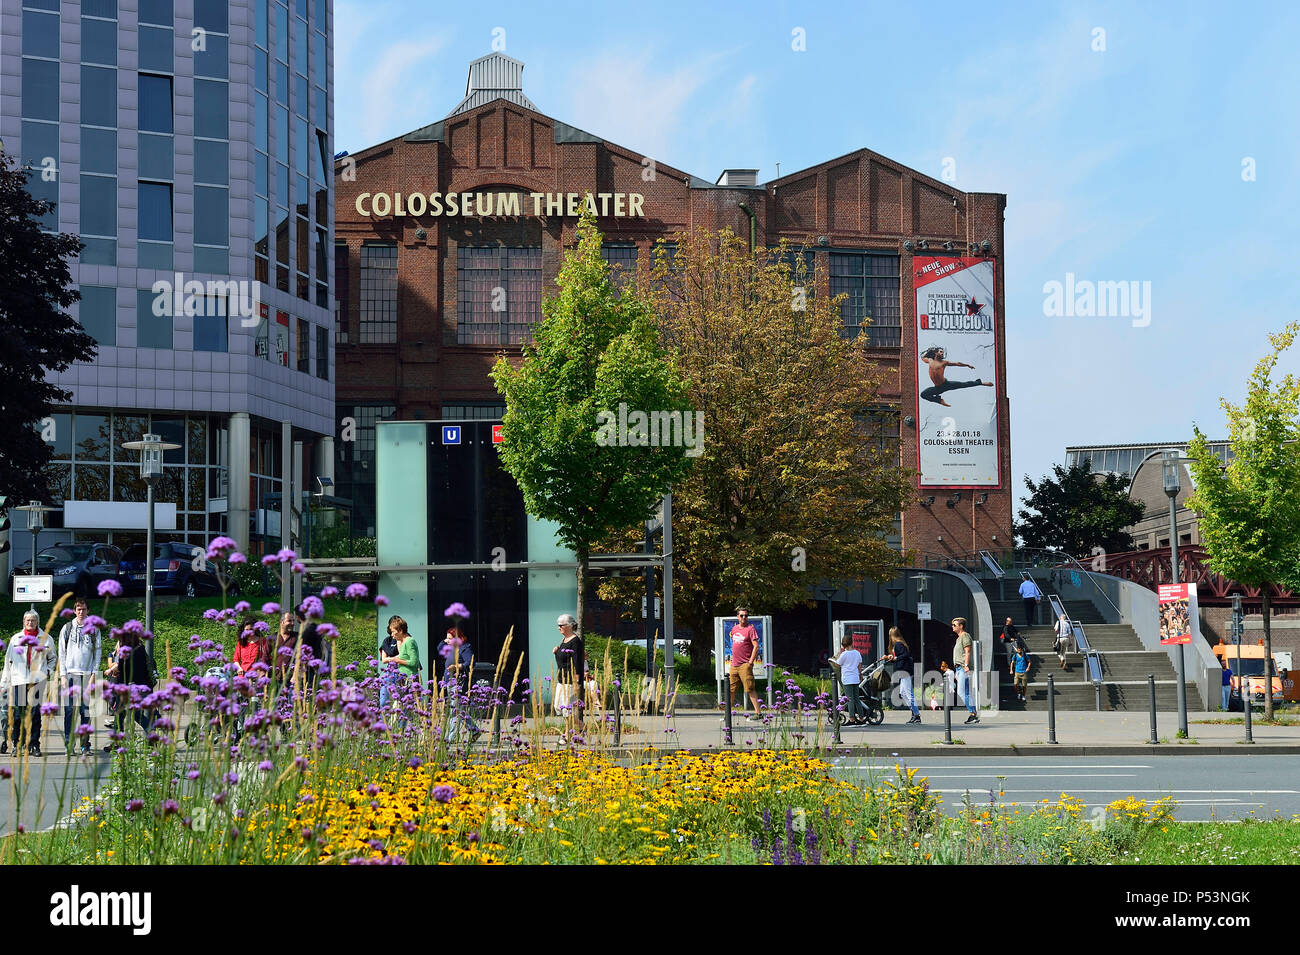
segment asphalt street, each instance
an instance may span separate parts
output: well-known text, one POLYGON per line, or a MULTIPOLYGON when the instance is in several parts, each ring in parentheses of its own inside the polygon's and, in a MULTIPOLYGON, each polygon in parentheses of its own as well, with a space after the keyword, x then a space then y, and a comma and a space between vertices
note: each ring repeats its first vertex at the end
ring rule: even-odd
POLYGON ((859 780, 873 773, 876 779, 894 776, 896 763, 917 770, 943 798, 946 813, 960 810, 967 791, 976 803, 998 802, 1023 806, 1047 799, 1058 799, 1063 792, 1084 799, 1088 811, 1130 795, 1152 800, 1171 794, 1178 803, 1175 818, 1184 821, 1287 818, 1300 815, 1300 756, 1199 756, 1181 755, 1164 757, 948 757, 879 758, 843 757, 833 760, 837 773, 859 780))
POLYGON ((29 832, 49 828, 68 816, 80 803, 82 795, 95 795, 112 774, 108 755, 98 754, 85 761, 49 756, 20 763, 11 756, 0 756, 0 764, 15 774, 11 778, 0 780, 0 832, 13 833, 21 823, 29 832))

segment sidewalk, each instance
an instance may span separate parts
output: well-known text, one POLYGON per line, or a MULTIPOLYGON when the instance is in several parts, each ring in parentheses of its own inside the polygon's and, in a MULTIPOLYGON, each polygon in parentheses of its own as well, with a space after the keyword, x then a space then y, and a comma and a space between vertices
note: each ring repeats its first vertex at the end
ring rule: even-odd
MULTIPOLYGON (((935 755, 956 756, 1199 755, 1300 754, 1300 725, 1270 726, 1253 723, 1254 744, 1246 744, 1244 724, 1212 724, 1197 721, 1224 717, 1221 713, 1188 713, 1189 740, 1177 740, 1177 713, 1157 713, 1157 745, 1149 745, 1150 723, 1147 713, 1117 712, 1061 712, 1056 715, 1056 744, 1050 744, 1045 712, 984 712, 979 724, 964 725, 965 709, 951 711, 953 745, 944 744, 943 712, 923 711, 921 725, 906 725, 907 711, 889 710, 882 725, 841 727, 842 745, 833 745, 833 731, 824 724, 820 736, 821 748, 861 755, 875 752, 902 756, 935 755)), ((623 737, 624 745, 649 744, 700 751, 773 747, 812 748, 818 735, 814 720, 801 730, 766 728, 736 712, 733 716, 733 746, 724 746, 722 715, 715 711, 679 711, 673 720, 643 715, 637 719, 643 732, 623 737), (797 731, 804 734, 802 741, 792 738, 797 731)))

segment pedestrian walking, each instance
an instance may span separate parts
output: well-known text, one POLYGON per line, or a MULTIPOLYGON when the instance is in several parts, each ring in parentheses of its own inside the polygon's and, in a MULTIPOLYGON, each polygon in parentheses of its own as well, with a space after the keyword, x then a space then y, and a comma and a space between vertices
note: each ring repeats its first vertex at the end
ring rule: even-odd
MULTIPOLYGON (((61 628, 58 644, 58 660, 61 677, 61 693, 63 697, 63 731, 66 752, 71 756, 73 748, 73 714, 79 715, 78 727, 89 724, 89 710, 88 701, 101 656, 101 639, 97 630, 93 632, 86 626, 88 603, 84 598, 77 598, 74 603, 74 617, 61 628)), ((92 751, 91 735, 82 737, 80 750, 84 755, 92 751)))
POLYGON ((1034 625, 1037 607, 1043 596, 1041 590, 1031 578, 1024 579, 1018 589, 1023 602, 1025 615, 1026 629, 1031 629, 1034 625))
POLYGON ((1221 685, 1221 709, 1225 712, 1229 710, 1232 686, 1232 674, 1226 656, 1221 656, 1220 661, 1222 666, 1221 685))
POLYGON ((453 625, 446 633, 438 648, 438 655, 441 659, 441 681, 444 687, 451 716, 448 726, 449 739, 459 740, 462 723, 470 736, 471 742, 480 734, 473 721, 468 697, 472 688, 473 650, 468 638, 460 627, 453 625))
POLYGON ((399 654, 398 634, 406 631, 406 624, 403 618, 394 614, 387 623, 387 637, 382 641, 379 651, 379 707, 381 711, 387 709, 392 699, 393 688, 398 678, 397 666, 399 654))
MULTIPOLYGON (((146 649, 143 644, 140 633, 134 630, 124 630, 120 637, 120 649, 116 659, 106 672, 109 679, 116 684, 131 686, 152 690, 156 682, 146 649)), ((151 724, 151 713, 147 710, 131 706, 129 698, 119 698, 115 713, 115 729, 118 734, 124 734, 130 717, 147 733, 151 724)), ((102 749, 107 753, 113 751, 118 744, 111 742, 102 749)))
POLYGON ((913 673, 914 663, 909 647, 897 627, 889 629, 890 653, 881 659, 893 661, 893 672, 898 678, 899 688, 902 701, 910 708, 912 716, 907 723, 922 723, 913 691, 913 673))
MULTIPOLYGON (((400 632, 394 634, 398 644, 397 668, 400 682, 394 688, 396 692, 404 692, 407 687, 417 684, 421 675, 421 665, 417 643, 409 632, 406 622, 399 616, 400 632)), ((404 714, 399 720, 400 727, 405 731, 407 724, 407 720, 404 714)))
POLYGON ((0 694, 6 698, 10 708, 11 736, 15 755, 19 755, 24 744, 31 756, 42 756, 40 742, 42 718, 40 708, 48 682, 56 667, 57 649, 49 635, 40 628, 39 615, 32 609, 23 615, 23 629, 13 635, 5 652, 3 672, 0 676, 0 694))
POLYGON ((555 685, 553 691, 553 704, 557 714, 568 715, 574 712, 575 701, 580 712, 584 694, 583 677, 586 671, 585 646, 583 639, 576 631, 576 618, 570 614, 564 614, 557 618, 557 625, 562 637, 561 642, 552 649, 556 667, 555 685))
POLYGON ((737 690, 742 688, 752 704, 754 712, 749 715, 750 720, 759 718, 760 704, 753 675, 755 666, 761 664, 762 650, 757 628, 750 622, 747 607, 737 607, 735 611, 738 623, 734 624, 728 634, 729 645, 725 655, 728 670, 731 701, 734 709, 737 690))
POLYGON ((975 698, 972 674, 974 647, 974 640, 966 630, 967 622, 965 618, 958 617, 953 619, 951 626, 956 638, 953 655, 957 694, 967 707, 969 714, 964 723, 979 723, 980 719, 975 698))
POLYGON ((1013 622, 1012 618, 1007 616, 1004 625, 1000 634, 1000 640, 1004 648, 1004 652, 1010 653, 1011 644, 1019 640, 1019 633, 1013 622))
POLYGON ((1062 613, 1054 626, 1055 638, 1053 647, 1058 656, 1061 670, 1067 670, 1066 656, 1072 649, 1073 637, 1071 624, 1066 614, 1062 613))
POLYGON ((862 659, 861 653, 853 648, 853 636, 847 634, 842 637, 840 652, 829 661, 840 673, 840 680, 847 697, 847 721, 853 725, 862 725, 866 724, 865 713, 860 696, 861 669, 862 659))
POLYGON ((1029 659, 1023 643, 1014 642, 1009 646, 1010 658, 1009 672, 1013 679, 1013 687, 1016 691, 1018 702, 1027 702, 1027 676, 1029 665, 1029 659))

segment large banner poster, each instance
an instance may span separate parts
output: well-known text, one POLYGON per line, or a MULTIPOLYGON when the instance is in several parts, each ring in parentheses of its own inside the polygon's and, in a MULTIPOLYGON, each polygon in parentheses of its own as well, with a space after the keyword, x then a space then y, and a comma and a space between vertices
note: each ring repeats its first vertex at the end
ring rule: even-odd
POLYGON ((1157 589, 1160 625, 1160 643, 1164 645, 1192 643, 1193 635, 1199 636, 1199 613, 1196 583, 1186 584, 1160 584, 1157 589))
POLYGON ((995 312, 995 262, 983 258, 920 256, 913 258, 914 273, 918 390, 917 406, 919 483, 922 488, 966 488, 1001 486, 998 425, 998 365, 995 312))

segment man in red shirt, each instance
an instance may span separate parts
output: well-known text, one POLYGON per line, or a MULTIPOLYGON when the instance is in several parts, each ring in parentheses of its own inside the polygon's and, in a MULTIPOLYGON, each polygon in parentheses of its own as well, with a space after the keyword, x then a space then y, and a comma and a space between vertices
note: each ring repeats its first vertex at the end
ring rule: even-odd
POLYGON ((739 622, 729 631, 730 647, 727 657, 731 699, 734 708, 737 689, 742 685, 754 708, 750 719, 758 718, 760 704, 755 688, 753 673, 755 664, 761 663, 761 645, 756 627, 748 622, 748 608, 738 607, 735 611, 739 622))

